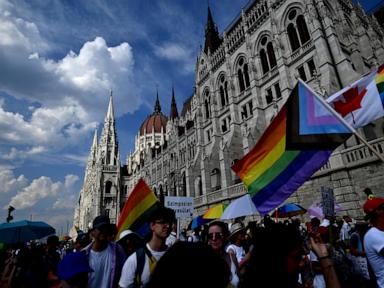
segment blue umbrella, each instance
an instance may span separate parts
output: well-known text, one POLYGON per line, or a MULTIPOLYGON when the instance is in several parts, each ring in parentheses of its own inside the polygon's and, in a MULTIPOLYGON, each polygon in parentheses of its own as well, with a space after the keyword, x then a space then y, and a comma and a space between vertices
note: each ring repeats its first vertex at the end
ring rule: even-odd
POLYGON ((203 215, 201 215, 196 217, 189 223, 188 228, 192 229, 192 230, 201 226, 202 225, 203 225, 211 221, 213 219, 205 219, 204 220, 203 215))
POLYGON ((16 243, 21 243, 32 240, 39 239, 52 234, 55 234, 55 229, 51 226, 44 222, 40 221, 31 221, 24 220, 8 223, 0 224, 0 242, 9 244, 16 243))
POLYGON ((291 203, 283 205, 279 208, 278 209, 276 215, 278 218, 282 218, 291 217, 304 214, 307 210, 301 206, 297 204, 291 203))

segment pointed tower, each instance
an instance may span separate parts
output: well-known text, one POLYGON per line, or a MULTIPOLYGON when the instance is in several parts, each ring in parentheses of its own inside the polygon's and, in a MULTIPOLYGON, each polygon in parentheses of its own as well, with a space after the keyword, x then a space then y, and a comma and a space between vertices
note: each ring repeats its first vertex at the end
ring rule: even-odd
POLYGON ((178 113, 177 106, 175 99, 175 96, 174 87, 172 87, 172 97, 171 104, 170 119, 173 120, 179 117, 178 113))
POLYGON ((98 144, 97 146, 98 138, 98 127, 96 127, 94 133, 93 141, 92 144, 89 156, 88 157, 86 172, 90 171, 95 164, 97 160, 98 144))
POLYGON ((118 219, 121 191, 120 179, 121 171, 119 150, 115 125, 112 91, 111 90, 109 98, 109 103, 98 147, 97 176, 96 175, 97 182, 94 188, 94 207, 96 207, 96 215, 108 215, 112 223, 116 223, 118 219))
POLYGON ((217 27, 214 22, 213 19, 210 8, 208 5, 208 15, 206 27, 205 32, 205 38, 204 51, 207 55, 208 51, 212 54, 220 45, 222 42, 222 40, 219 35, 217 27))
POLYGON ((110 93, 108 111, 107 109, 107 114, 104 121, 104 126, 101 135, 99 146, 98 160, 101 164, 106 165, 110 165, 114 166, 119 165, 118 152, 118 145, 115 126, 113 103, 112 90, 110 93))
POLYGON ((154 108, 154 114, 160 114, 161 112, 161 107, 158 94, 158 92, 157 90, 156 100, 154 108))

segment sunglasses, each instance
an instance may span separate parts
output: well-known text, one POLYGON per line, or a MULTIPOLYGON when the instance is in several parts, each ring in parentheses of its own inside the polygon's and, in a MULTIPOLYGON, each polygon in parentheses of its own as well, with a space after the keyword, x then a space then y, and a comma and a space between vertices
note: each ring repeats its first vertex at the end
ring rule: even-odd
POLYGON ((219 232, 214 232, 216 233, 209 233, 207 237, 208 237, 209 240, 213 240, 220 239, 223 237, 223 233, 219 232))

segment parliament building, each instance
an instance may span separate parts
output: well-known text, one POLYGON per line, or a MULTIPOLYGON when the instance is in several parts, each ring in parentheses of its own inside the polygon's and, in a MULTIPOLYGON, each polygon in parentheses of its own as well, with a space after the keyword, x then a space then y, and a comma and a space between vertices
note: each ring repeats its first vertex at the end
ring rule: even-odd
MULTIPOLYGON (((232 165, 252 148, 283 104, 300 77, 319 94, 326 97, 355 81, 378 65, 384 63, 384 31, 374 16, 367 15, 360 4, 354 5, 352 0, 251 0, 220 34, 209 7, 202 48, 196 62, 193 94, 186 97, 181 112, 177 107, 175 90, 170 91, 171 107, 162 107, 158 95, 154 96, 154 112, 139 126, 135 141, 135 149, 122 165, 115 125, 112 94, 110 99, 101 135, 95 132, 85 172, 83 185, 75 212, 74 225, 86 231, 95 216, 106 213, 115 223, 127 198, 139 179, 143 178, 161 200, 166 196, 186 196, 194 198, 195 213, 200 214, 213 205, 222 202, 226 203, 246 193, 245 187, 231 169, 232 165)), ((358 218, 363 216, 361 206, 365 199, 362 190, 369 186, 375 194, 384 196, 384 163, 353 135, 349 140, 334 152, 326 165, 318 171, 295 193, 286 201, 298 203, 305 207, 321 199, 320 187, 325 186, 334 189, 335 201, 341 205, 344 213, 358 218)), ((379 119, 358 131, 378 152, 384 155, 384 119, 379 119)))

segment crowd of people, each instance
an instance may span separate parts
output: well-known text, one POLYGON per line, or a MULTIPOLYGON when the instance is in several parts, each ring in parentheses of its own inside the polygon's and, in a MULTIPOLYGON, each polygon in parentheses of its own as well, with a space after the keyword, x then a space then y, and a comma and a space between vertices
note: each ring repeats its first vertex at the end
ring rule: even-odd
POLYGON ((250 222, 246 225, 238 218, 232 224, 215 220, 188 235, 185 230, 178 232, 174 210, 162 206, 151 212, 148 222, 151 231, 145 238, 130 230, 122 231, 116 241, 117 230, 108 217, 103 215, 98 216, 93 220, 92 227, 88 233, 79 233, 74 243, 69 247, 61 247, 58 236, 49 236, 45 245, 38 245, 34 243, 23 244, 8 250, 2 257, 0 262, 2 274, 1 287, 87 287, 91 288, 138 287, 158 288, 163 287, 238 287, 242 288, 255 287, 298 287, 331 288, 345 287, 356 288, 384 287, 384 199, 369 196, 363 207, 367 221, 355 221, 346 214, 341 221, 328 217, 324 219, 313 218, 307 223, 301 223, 299 218, 291 219, 278 223, 267 215, 260 222, 250 222))

